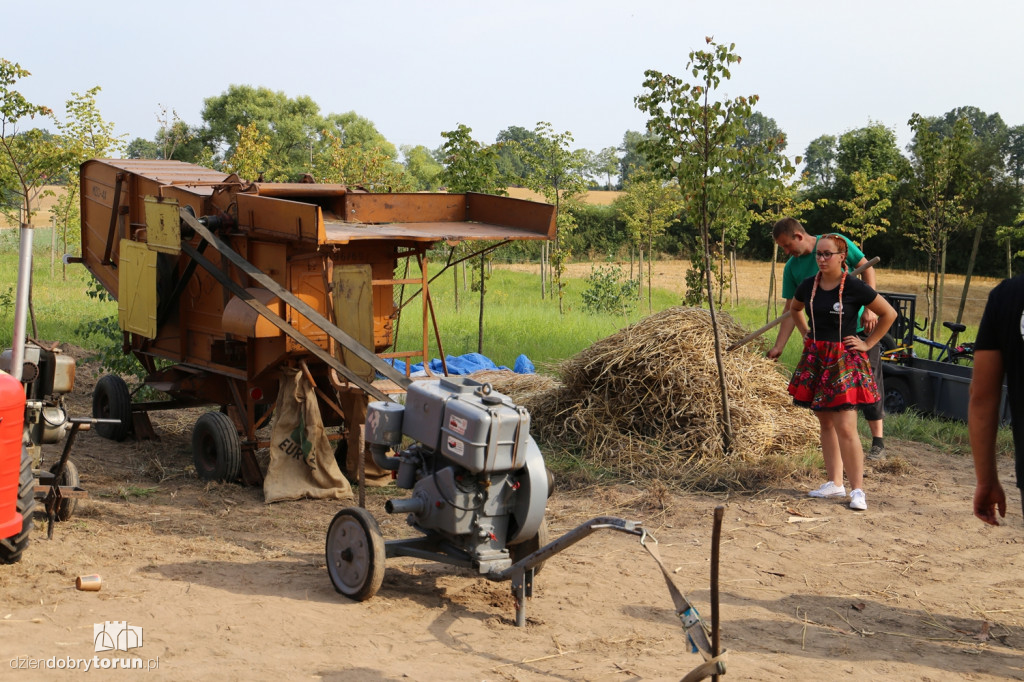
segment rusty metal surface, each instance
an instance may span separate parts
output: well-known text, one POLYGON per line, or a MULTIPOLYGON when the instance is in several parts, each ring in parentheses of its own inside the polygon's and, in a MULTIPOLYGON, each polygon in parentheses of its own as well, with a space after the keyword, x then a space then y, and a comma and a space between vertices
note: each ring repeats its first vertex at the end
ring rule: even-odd
MULTIPOLYGON (((160 184, 217 183, 222 182, 229 176, 224 173, 192 164, 176 161, 140 159, 94 159, 85 164, 100 164, 131 173, 160 184)), ((195 187, 200 194, 212 194, 212 188, 208 186, 195 187)))
POLYGON ((372 225, 330 221, 325 223, 326 243, 343 244, 363 240, 405 240, 429 242, 475 240, 502 240, 506 239, 527 240, 538 240, 547 238, 545 234, 540 234, 521 229, 486 223, 446 222, 386 224, 372 225))

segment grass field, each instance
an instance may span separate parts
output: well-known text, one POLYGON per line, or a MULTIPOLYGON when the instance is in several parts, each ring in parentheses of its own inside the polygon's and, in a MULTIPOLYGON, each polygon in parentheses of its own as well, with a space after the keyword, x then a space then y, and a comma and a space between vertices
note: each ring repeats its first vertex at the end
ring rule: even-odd
MULTIPOLYGON (((564 291, 565 314, 559 314, 557 299, 541 300, 536 266, 496 268, 487 282, 482 352, 498 364, 511 367, 519 354, 526 354, 541 372, 552 373, 556 364, 647 315, 646 293, 630 312, 619 315, 586 313, 581 298, 591 264, 572 264, 564 291)), ((28 334, 40 340, 70 343, 92 350, 111 341, 83 333, 86 322, 117 314, 117 302, 101 301, 86 295, 92 278, 82 265, 55 266, 52 277, 48 250, 38 248, 34 268, 33 301, 37 332, 29 324, 28 334)), ((450 272, 436 279, 430 288, 446 356, 477 352, 479 310, 479 293, 463 287, 460 279, 459 305, 456 311, 453 277, 450 272)), ((934 444, 960 452, 968 452, 966 425, 905 415, 887 419, 887 435, 934 444)), ((0 349, 11 346, 18 253, 9 248, 0 250, 0 349)), ((672 285, 653 290, 653 311, 679 305, 684 267, 683 263, 657 262, 655 283, 672 285)), ((741 297, 739 305, 725 304, 723 311, 748 329, 756 329, 775 316, 775 308, 767 309, 765 301, 741 297)), ((402 351, 420 347, 421 305, 418 298, 406 307, 398 333, 398 346, 402 351)), ((741 262, 739 266, 740 292, 767 296, 767 263, 741 262)), ((984 297, 997 280, 978 280, 965 320, 972 321, 962 339, 973 340, 984 297)), ((909 289, 923 274, 885 273, 896 288, 909 289)), ((791 341, 779 362, 783 371, 793 369, 799 357, 798 343, 791 341)), ((1012 448, 1007 428, 1000 436, 1000 451, 1009 452, 1012 448)), ((430 357, 438 357, 436 341, 430 340, 430 357)), ((766 343, 773 343, 776 331, 766 334, 766 343)))

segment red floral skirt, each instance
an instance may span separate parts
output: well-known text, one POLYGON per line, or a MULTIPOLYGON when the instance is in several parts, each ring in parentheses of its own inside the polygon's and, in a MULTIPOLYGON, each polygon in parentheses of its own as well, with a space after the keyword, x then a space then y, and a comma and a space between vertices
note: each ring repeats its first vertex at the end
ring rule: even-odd
POLYGON ((852 409, 878 402, 880 397, 866 353, 854 350, 847 350, 842 342, 818 341, 808 338, 804 343, 803 353, 787 389, 793 397, 794 404, 814 410, 834 411, 852 409))

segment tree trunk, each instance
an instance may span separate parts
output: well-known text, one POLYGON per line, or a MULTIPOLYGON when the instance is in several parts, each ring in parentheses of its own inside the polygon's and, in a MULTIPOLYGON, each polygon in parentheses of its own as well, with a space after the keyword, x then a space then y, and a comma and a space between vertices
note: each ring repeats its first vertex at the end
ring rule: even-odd
POLYGON ((650 315, 653 311, 652 294, 652 260, 651 255, 653 248, 653 237, 649 237, 648 242, 648 258, 647 265, 648 275, 647 279, 648 289, 648 311, 650 315))
POLYGON ((738 307, 739 305, 738 274, 735 248, 730 251, 731 269, 731 287, 734 294, 734 305, 738 307))
POLYGON ((709 232, 706 213, 702 218, 702 234, 705 275, 708 297, 709 309, 715 342, 715 355, 720 383, 720 391, 722 407, 723 443, 723 452, 727 455, 731 452, 732 430, 726 378, 722 356, 720 332, 716 317, 712 287, 712 278, 710 266, 711 258, 709 232))
POLYGON ((643 275, 644 250, 641 246, 638 250, 638 259, 637 276, 637 280, 642 289, 643 275))
POLYGON ((478 345, 477 352, 483 355, 483 340, 484 318, 485 288, 485 271, 484 254, 480 255, 480 299, 478 325, 478 345))
MULTIPOLYGON (((460 307, 459 288, 458 286, 459 282, 459 268, 458 265, 452 269, 453 271, 453 282, 454 304, 455 311, 459 312, 460 307)), ((453 245, 451 253, 454 254, 455 248, 453 245)))
POLYGON ((971 255, 968 264, 956 319, 956 323, 961 323, 967 299, 972 274, 980 244, 982 229, 980 220, 975 233, 971 255))

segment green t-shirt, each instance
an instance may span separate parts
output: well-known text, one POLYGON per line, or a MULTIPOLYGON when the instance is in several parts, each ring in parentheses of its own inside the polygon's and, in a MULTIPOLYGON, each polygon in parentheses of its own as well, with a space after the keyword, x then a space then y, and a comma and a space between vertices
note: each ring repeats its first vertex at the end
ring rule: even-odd
MULTIPOLYGON (((786 300, 792 300, 799 284, 809 277, 814 276, 819 272, 815 255, 817 242, 820 237, 815 237, 815 249, 804 255, 790 257, 784 267, 782 282, 782 298, 786 300)), ((864 253, 850 240, 844 236, 848 249, 846 262, 851 271, 865 258, 864 253)), ((858 332, 862 329, 860 322, 860 316, 863 311, 863 307, 858 314, 858 332)))

